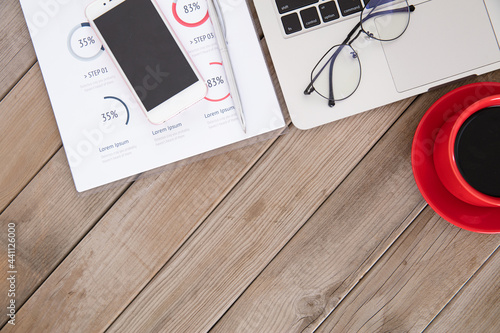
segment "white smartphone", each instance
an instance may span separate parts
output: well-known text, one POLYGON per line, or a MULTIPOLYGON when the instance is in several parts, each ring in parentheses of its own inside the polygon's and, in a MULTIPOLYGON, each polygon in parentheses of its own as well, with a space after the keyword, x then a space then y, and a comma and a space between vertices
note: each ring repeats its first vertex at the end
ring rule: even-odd
POLYGON ((205 97, 208 88, 188 55, 180 43, 156 4, 155 0, 99 0, 90 4, 86 9, 87 18, 131 90, 150 122, 159 124, 169 119, 191 105, 205 97))

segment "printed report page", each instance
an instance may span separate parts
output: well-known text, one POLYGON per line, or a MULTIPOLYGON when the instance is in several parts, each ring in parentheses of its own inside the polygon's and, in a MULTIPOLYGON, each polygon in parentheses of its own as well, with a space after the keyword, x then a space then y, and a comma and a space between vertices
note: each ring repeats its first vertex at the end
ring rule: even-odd
MULTIPOLYGON (((203 99, 161 125, 151 124, 141 110, 129 89, 85 17, 85 8, 92 0, 46 0, 36 1, 20 0, 54 112, 77 191, 83 191, 140 173, 284 127, 285 123, 260 47, 246 3, 240 0, 220 1, 226 24, 228 46, 242 102, 246 120, 247 132, 243 132, 237 117, 205 0, 159 0, 157 3, 197 68, 208 87, 208 93, 203 99)), ((149 68, 148 86, 167 79, 165 74, 154 68, 149 68)))

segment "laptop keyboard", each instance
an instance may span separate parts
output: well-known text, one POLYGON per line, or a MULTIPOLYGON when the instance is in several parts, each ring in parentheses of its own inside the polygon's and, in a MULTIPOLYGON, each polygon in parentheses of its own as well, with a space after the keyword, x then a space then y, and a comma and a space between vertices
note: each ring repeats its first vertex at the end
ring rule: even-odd
POLYGON ((285 34, 290 35, 324 24, 333 22, 341 18, 360 12, 368 0, 332 0, 328 1, 310 0, 275 0, 285 34))

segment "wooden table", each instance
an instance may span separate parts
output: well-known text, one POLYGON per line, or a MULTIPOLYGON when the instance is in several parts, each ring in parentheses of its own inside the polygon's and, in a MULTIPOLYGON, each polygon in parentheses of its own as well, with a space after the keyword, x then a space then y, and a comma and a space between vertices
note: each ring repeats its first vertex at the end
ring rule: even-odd
POLYGON ((127 183, 107 186, 87 194, 76 193, 47 94, 18 1, 2 0, 0 9, 0 157, 1 311, 2 332, 9 332, 244 332, 346 332, 359 331, 500 332, 500 235, 485 235, 465 231, 443 220, 425 202, 415 184, 410 161, 412 136, 425 110, 442 95, 462 84, 478 81, 500 81, 500 71, 452 85, 308 131, 298 131, 292 124, 283 136, 127 183), (10 286, 7 250, 8 223, 15 227, 16 244, 14 298, 7 297, 10 286), (10 298, 16 300, 15 326, 7 323, 10 298))

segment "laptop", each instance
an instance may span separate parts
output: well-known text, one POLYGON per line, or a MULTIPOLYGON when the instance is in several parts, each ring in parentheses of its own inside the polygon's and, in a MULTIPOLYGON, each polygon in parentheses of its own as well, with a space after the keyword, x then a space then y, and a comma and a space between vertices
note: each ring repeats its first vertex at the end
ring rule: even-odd
POLYGON ((349 98, 336 102, 334 107, 330 107, 327 100, 314 93, 305 96, 304 91, 311 79, 311 71, 317 62, 330 47, 342 43, 347 35, 360 20, 360 12, 369 0, 253 0, 292 121, 298 129, 308 129, 425 92, 432 88, 470 76, 483 74, 500 68, 500 0, 408 0, 409 5, 414 5, 407 30, 396 40, 380 42, 362 34, 351 44, 361 63, 361 77, 358 88, 349 98))

